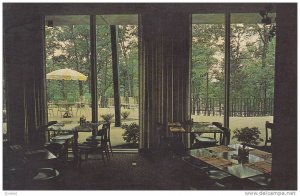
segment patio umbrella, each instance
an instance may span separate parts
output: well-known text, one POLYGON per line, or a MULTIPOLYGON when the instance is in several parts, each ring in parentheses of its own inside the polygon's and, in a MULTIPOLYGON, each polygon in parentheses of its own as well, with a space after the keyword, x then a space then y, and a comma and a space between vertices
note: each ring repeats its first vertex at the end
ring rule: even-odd
MULTIPOLYGON (((66 69, 61 69, 53 71, 47 74, 46 75, 46 79, 53 80, 70 80, 85 81, 87 80, 87 76, 77 71, 71 69, 65 68, 66 69)), ((64 98, 66 98, 65 96, 65 92, 64 88, 65 85, 63 81, 63 86, 64 98)))
POLYGON ((79 72, 71 69, 65 68, 66 69, 62 69, 56 70, 47 74, 46 77, 47 79, 54 80, 75 80, 86 81, 88 77, 79 72))

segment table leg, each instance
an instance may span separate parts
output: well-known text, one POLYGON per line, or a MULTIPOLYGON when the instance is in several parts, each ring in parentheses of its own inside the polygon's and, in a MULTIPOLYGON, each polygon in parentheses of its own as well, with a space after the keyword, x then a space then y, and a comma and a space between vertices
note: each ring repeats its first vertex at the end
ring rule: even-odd
POLYGON ((220 144, 220 146, 223 139, 223 133, 220 133, 220 139, 219 137, 220 141, 219 140, 220 144))

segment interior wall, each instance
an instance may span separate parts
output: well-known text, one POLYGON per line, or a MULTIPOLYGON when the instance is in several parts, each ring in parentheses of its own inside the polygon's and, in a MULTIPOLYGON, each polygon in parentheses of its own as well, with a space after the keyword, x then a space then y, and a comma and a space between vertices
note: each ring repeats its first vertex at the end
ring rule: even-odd
POLYGON ((297 190, 297 4, 281 4, 277 10, 276 51, 275 82, 274 95, 275 93, 274 102, 274 129, 272 133, 272 150, 273 154, 272 163, 272 181, 274 189, 288 189, 297 190))
POLYGON ((179 13, 174 14, 170 13, 156 12, 146 13, 141 15, 141 45, 142 51, 141 62, 142 78, 141 83, 142 109, 140 118, 140 126, 142 126, 143 133, 141 139, 141 148, 145 148, 149 149, 158 147, 159 141, 159 133, 156 131, 157 123, 164 124, 167 132, 167 122, 183 121, 189 118, 189 109, 188 105, 189 101, 189 90, 188 86, 190 66, 189 59, 190 25, 190 18, 189 14, 179 13))

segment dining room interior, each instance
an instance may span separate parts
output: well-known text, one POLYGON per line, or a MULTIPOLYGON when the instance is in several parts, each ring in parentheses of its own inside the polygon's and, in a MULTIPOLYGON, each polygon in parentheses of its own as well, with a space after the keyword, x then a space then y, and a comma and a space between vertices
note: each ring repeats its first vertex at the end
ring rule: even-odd
POLYGON ((297 3, 51 3, 3 3, 3 109, 2 116, 3 190, 297 190, 297 13, 297 3))

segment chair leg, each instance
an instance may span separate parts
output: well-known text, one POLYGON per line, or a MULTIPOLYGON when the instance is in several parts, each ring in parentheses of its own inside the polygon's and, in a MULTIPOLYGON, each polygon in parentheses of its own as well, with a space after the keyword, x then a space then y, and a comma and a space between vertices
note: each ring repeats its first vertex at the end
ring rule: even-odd
POLYGON ((106 163, 104 155, 103 150, 101 150, 102 159, 104 163, 105 166, 106 164, 106 163))
POLYGON ((110 159, 110 157, 108 147, 105 148, 105 152, 107 159, 108 162, 110 159))
POLYGON ((108 141, 109 145, 109 147, 112 155, 113 157, 113 153, 111 143, 109 139, 109 143, 108 141))
POLYGON ((82 154, 80 150, 78 158, 78 167, 81 168, 81 163, 82 159, 81 156, 82 154))

